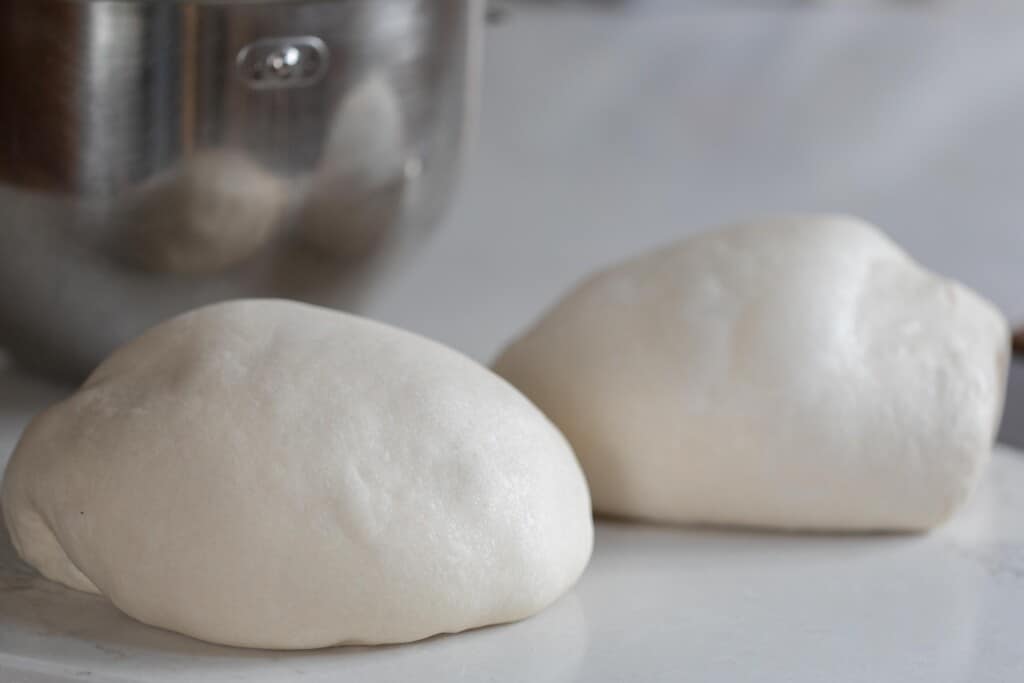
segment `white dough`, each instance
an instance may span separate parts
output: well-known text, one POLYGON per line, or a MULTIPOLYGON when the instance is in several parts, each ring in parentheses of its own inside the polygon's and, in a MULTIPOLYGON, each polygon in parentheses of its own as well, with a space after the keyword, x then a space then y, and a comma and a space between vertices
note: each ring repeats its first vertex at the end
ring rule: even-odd
POLYGON ((570 589, 589 560, 593 534, 587 485, 565 439, 529 401, 489 370, 439 344, 389 326, 311 306, 280 301, 241 301, 205 307, 161 324, 110 356, 75 395, 34 418, 12 457, 3 484, 3 513, 19 554, 49 578, 78 589, 103 593, 125 612, 141 621, 218 643, 267 648, 310 648, 343 643, 393 643, 528 617, 570 589))
POLYGON ((791 216, 738 225, 690 239, 605 270, 584 281, 498 359, 495 369, 528 395, 568 436, 586 473, 597 512, 663 521, 842 530, 922 530, 942 522, 964 503, 986 464, 1002 409, 1009 354, 1009 331, 1005 319, 993 306, 961 285, 928 273, 874 227, 855 219, 837 216, 791 216))

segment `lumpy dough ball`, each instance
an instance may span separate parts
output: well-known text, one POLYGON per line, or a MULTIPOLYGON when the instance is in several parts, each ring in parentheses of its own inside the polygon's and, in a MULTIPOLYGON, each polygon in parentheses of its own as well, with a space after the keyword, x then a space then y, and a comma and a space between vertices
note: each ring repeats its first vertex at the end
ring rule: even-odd
POLYGON ((964 503, 987 462, 1002 408, 1009 354, 1009 331, 1004 317, 989 303, 959 284, 929 273, 874 227, 850 217, 797 215, 742 224, 689 239, 604 270, 583 282, 501 355, 494 367, 544 410, 570 440, 588 478, 596 511, 612 515, 675 522, 841 530, 922 530, 940 523, 964 503))
POLYGON ((528 617, 570 589, 588 562, 593 538, 590 502, 584 478, 566 440, 534 406, 504 380, 452 350, 408 332, 325 309, 279 301, 244 301, 209 306, 163 323, 114 353, 73 396, 33 419, 12 457, 3 484, 3 512, 18 553, 47 577, 77 589, 102 593, 124 612, 144 622, 217 643, 270 648, 310 648, 343 643, 393 643, 528 617))

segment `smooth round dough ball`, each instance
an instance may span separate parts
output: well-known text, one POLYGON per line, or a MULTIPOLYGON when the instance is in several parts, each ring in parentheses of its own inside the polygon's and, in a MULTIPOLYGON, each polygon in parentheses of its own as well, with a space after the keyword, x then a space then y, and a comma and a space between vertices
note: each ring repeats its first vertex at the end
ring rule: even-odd
POLYGON ((3 513, 18 553, 47 577, 74 588, 101 593, 127 614, 147 623, 217 643, 264 648, 311 648, 347 643, 396 643, 527 617, 542 609, 574 585, 590 557, 593 533, 589 495, 581 470, 564 438, 530 402, 503 380, 459 353, 416 335, 363 319, 306 305, 280 301, 241 301, 205 307, 161 324, 111 355, 76 394, 34 418, 12 457, 3 484, 3 513))
POLYGON ((579 285, 497 360, 495 369, 529 396, 567 435, 583 465, 597 511, 611 515, 674 522, 834 530, 922 530, 942 522, 964 503, 987 461, 1002 409, 1009 355, 1009 331, 1005 319, 992 305, 959 284, 928 273, 878 230, 860 220, 838 216, 790 216, 738 225, 683 241, 600 272, 579 285))

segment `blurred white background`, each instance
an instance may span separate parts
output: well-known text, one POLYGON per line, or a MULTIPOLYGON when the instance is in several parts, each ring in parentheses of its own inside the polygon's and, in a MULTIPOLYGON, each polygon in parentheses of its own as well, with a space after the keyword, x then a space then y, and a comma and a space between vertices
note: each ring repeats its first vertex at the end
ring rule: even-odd
POLYGON ((479 138, 453 211, 425 252, 377 293, 367 313, 436 337, 485 361, 585 272, 625 256, 734 219, 777 211, 836 211, 854 213, 878 223, 928 267, 964 281, 998 303, 1013 320, 1024 320, 1024 16, 1006 3, 724 3, 657 0, 592 3, 505 2, 506 18, 489 29, 479 138))

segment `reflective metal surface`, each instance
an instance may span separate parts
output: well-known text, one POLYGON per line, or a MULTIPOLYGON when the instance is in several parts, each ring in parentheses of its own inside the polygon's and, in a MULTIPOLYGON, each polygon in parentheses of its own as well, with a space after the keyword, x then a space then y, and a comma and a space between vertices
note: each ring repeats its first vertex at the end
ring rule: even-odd
POLYGON ((462 148, 482 20, 482 0, 354 0, 198 3, 169 0, 3 0, 0 8, 0 232, 0 341, 22 361, 51 372, 80 377, 118 344, 161 319, 206 302, 242 296, 283 296, 353 309, 379 272, 432 228, 451 191, 462 148))

